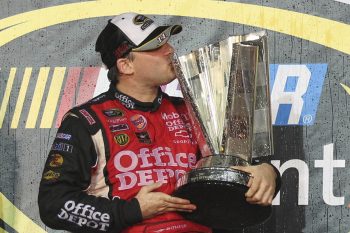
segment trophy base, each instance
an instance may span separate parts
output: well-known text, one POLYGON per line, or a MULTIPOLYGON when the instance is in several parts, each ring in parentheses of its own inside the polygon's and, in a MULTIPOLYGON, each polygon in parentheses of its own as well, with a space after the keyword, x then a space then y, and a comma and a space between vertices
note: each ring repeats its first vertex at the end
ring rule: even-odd
POLYGON ((178 183, 178 188, 174 193, 175 196, 189 200, 198 207, 193 213, 183 213, 183 216, 187 219, 210 227, 216 229, 230 230, 259 224, 268 219, 272 211, 272 206, 264 206, 249 204, 245 199, 245 194, 248 189, 247 184, 250 177, 248 173, 228 168, 210 167, 212 168, 197 168, 184 175, 178 183))

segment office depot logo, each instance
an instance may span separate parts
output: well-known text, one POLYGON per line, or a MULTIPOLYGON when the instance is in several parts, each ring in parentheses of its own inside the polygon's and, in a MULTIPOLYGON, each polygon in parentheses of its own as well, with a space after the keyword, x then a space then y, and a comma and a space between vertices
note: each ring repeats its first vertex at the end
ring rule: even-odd
POLYGON ((80 203, 76 204, 74 201, 70 200, 64 204, 64 208, 61 208, 61 212, 58 214, 58 218, 68 221, 77 225, 81 227, 86 226, 90 228, 97 229, 101 231, 107 231, 110 224, 110 215, 106 213, 102 213, 98 211, 96 211, 94 207, 80 203))

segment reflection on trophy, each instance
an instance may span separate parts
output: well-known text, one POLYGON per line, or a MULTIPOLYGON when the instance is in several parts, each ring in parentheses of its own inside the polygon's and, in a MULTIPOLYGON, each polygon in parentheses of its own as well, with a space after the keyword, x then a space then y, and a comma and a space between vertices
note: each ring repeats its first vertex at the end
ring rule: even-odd
POLYGON ((188 199, 197 206, 197 210, 189 214, 185 214, 186 218, 217 229, 231 229, 254 225, 262 222, 270 216, 272 208, 247 203, 244 194, 248 189, 247 185, 251 174, 230 168, 234 166, 250 166, 253 157, 273 155, 272 130, 270 111, 269 74, 268 65, 267 40, 265 31, 241 36, 233 36, 221 42, 206 46, 183 56, 174 58, 174 66, 190 116, 195 136, 200 148, 202 157, 198 162, 195 169, 180 178, 177 183, 177 189, 173 195, 188 199))

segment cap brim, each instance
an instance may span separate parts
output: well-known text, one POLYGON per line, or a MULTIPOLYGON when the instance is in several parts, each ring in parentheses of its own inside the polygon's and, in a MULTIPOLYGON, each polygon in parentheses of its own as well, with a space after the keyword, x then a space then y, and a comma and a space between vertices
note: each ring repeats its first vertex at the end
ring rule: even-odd
POLYGON ((162 46, 163 45, 170 39, 171 35, 179 34, 182 30, 182 26, 180 25, 173 25, 171 26, 161 26, 155 29, 138 47, 132 49, 132 51, 147 51, 156 49, 162 46))

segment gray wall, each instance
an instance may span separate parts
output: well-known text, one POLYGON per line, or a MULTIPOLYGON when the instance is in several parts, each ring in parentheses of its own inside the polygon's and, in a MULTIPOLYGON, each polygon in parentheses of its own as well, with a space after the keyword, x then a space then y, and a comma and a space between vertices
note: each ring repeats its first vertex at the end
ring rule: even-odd
MULTIPOLYGON (((178 23, 184 26, 183 32, 171 40, 180 56, 198 47, 224 39, 230 35, 247 33, 264 29, 234 22, 211 19, 225 3, 229 10, 235 2, 287 10, 285 14, 286 19, 292 11, 343 23, 346 30, 340 33, 328 35, 328 39, 322 44, 274 31, 272 27, 268 30, 269 40, 270 64, 285 65, 296 69, 296 74, 291 76, 289 87, 281 92, 296 92, 295 87, 302 77, 296 77, 301 66, 307 66, 311 74, 307 93, 316 94, 305 100, 302 112, 306 115, 314 113, 313 123, 289 123, 285 120, 290 116, 288 105, 285 109, 282 100, 277 100, 280 113, 274 123, 275 154, 273 158, 276 165, 280 164, 285 171, 282 178, 283 182, 279 201, 275 200, 273 216, 264 224, 243 230, 241 232, 284 233, 307 232, 332 232, 350 232, 349 209, 345 206, 349 203, 350 183, 348 177, 349 173, 350 127, 350 95, 340 83, 350 86, 350 49, 346 50, 349 44, 350 28, 350 5, 331 0, 305 1, 299 0, 217 1, 218 6, 208 10, 207 18, 199 18, 179 15, 195 15, 194 5, 201 6, 209 1, 192 0, 185 3, 178 1, 159 1, 169 3, 169 9, 165 8, 161 11, 145 1, 130 1, 130 11, 141 11, 146 14, 162 13, 152 17, 164 23, 178 23), (331 48, 331 41, 338 37, 343 45, 343 51, 331 48), (330 186, 328 191, 323 192, 326 186, 330 186), (330 159, 325 162, 324 156, 330 159), (323 74, 322 68, 327 67, 323 74), (321 167, 322 160, 325 165, 321 167)), ((4 99, 5 90, 11 90, 7 107, 1 106, 4 118, 0 133, 0 192, 24 214, 47 232, 56 232, 44 226, 39 217, 37 203, 37 193, 43 165, 57 129, 53 123, 51 128, 42 128, 40 124, 50 90, 50 82, 55 67, 67 67, 56 108, 57 116, 69 70, 73 67, 101 67, 100 59, 94 51, 94 44, 98 34, 109 18, 121 9, 109 10, 103 7, 104 16, 71 21, 42 28, 28 33, 0 46, 0 100, 4 99), (26 67, 33 67, 23 105, 18 126, 11 128, 26 67), (44 87, 42 101, 33 103, 40 67, 50 67, 47 83, 44 87), (32 105, 40 105, 36 124, 34 128, 26 127, 32 105), (12 88, 7 89, 11 67, 17 68, 12 88)), ((13 26, 4 24, 8 17, 39 9, 72 3, 80 1, 27 1, 13 0, 0 2, 0 39, 13 26)), ((4 198, 0 198, 0 227, 9 232, 23 231, 7 220, 4 198)), ((286 27, 300 27, 305 19, 301 16, 295 25, 286 24, 286 27)), ((309 25, 304 30, 305 35, 319 25, 309 25)), ((239 12, 221 12, 222 15, 239 15, 239 12)), ((326 35, 317 32, 322 30, 316 30, 314 37, 321 38, 326 35)), ((125 1, 115 1, 123 10, 125 1)), ((74 105, 79 102, 76 96, 72 96, 74 105)), ((277 80, 276 70, 271 76, 277 80)), ((93 84, 89 89, 93 92, 95 88, 93 84)), ((101 0, 100 5, 109 6, 101 0)), ((89 11, 99 11, 96 7, 89 11)), ((83 80, 76 86, 82 85, 83 80)), ((21 221, 20 225, 27 225, 21 221)), ((20 23, 15 21, 12 25, 20 23)), ((17 31, 23 30, 18 27, 17 31)))

